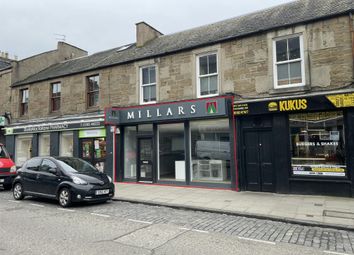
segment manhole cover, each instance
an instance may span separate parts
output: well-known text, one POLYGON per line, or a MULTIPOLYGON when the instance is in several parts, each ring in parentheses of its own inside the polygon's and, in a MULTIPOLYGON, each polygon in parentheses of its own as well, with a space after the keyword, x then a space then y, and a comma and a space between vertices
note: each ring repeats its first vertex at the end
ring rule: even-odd
POLYGON ((354 213, 346 212, 335 211, 329 210, 324 210, 323 215, 324 216, 340 218, 353 219, 354 219, 354 213))

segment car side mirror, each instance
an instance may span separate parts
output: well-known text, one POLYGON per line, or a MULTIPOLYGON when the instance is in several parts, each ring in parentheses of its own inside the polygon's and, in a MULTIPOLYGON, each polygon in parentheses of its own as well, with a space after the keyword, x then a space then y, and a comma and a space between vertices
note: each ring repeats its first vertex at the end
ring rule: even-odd
POLYGON ((57 174, 57 168, 50 168, 49 167, 48 172, 53 174, 57 174))

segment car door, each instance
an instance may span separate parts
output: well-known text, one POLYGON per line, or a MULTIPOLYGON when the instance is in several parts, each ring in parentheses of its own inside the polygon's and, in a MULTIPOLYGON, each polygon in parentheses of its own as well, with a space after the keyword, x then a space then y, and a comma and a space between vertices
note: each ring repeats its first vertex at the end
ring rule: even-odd
POLYGON ((55 197, 57 188, 61 180, 57 165, 50 159, 43 159, 43 160, 39 168, 38 176, 37 180, 38 186, 37 192, 47 196, 54 197, 55 197), (56 174, 51 171, 55 169, 56 169, 56 174))
POLYGON ((41 165, 42 159, 40 158, 33 158, 29 160, 28 160, 22 168, 22 170, 21 174, 23 187, 25 191, 32 192, 36 192, 37 188, 37 178, 39 170, 39 166, 41 165))

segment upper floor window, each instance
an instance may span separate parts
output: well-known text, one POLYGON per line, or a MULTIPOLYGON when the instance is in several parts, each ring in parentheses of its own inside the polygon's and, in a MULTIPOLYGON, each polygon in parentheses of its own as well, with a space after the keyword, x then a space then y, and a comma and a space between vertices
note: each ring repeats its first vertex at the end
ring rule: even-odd
POLYGON ((93 76, 87 77, 88 86, 87 93, 88 107, 93 107, 98 105, 99 97, 99 75, 97 75, 93 76))
POLYGON ((198 73, 197 89, 198 97, 204 97, 218 95, 218 75, 217 58, 217 54, 215 53, 213 54, 198 56, 197 63, 197 75, 198 73))
POLYGON ((156 102, 156 67, 154 66, 149 66, 147 67, 143 67, 141 68, 140 91, 140 103, 143 104, 148 103, 152 103, 156 102))
POLYGON ((287 38, 275 40, 273 45, 274 57, 274 82, 275 88, 284 88, 297 86, 301 86, 305 85, 304 70, 303 44, 303 40, 302 36, 295 36, 287 38))
POLYGON ((54 112, 60 110, 61 102, 61 83, 54 83, 52 84, 51 85, 51 111, 54 112))
POLYGON ((28 109, 29 93, 29 89, 22 89, 20 92, 20 115, 22 116, 27 114, 28 113, 28 109))

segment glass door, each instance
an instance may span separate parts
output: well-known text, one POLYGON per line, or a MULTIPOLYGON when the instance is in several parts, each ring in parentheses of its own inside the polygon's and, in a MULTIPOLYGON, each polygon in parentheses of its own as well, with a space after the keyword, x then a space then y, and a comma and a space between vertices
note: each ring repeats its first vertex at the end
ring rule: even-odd
POLYGON ((100 172, 104 172, 104 167, 106 155, 106 142, 105 138, 84 138, 86 139, 81 139, 80 144, 80 157, 84 160, 90 163, 97 168, 100 172))
POLYGON ((93 138, 93 159, 92 163, 100 172, 104 172, 104 167, 106 155, 106 142, 105 138, 93 138))
POLYGON ((152 138, 138 138, 138 181, 143 181, 152 182, 153 178, 153 145, 152 138))

